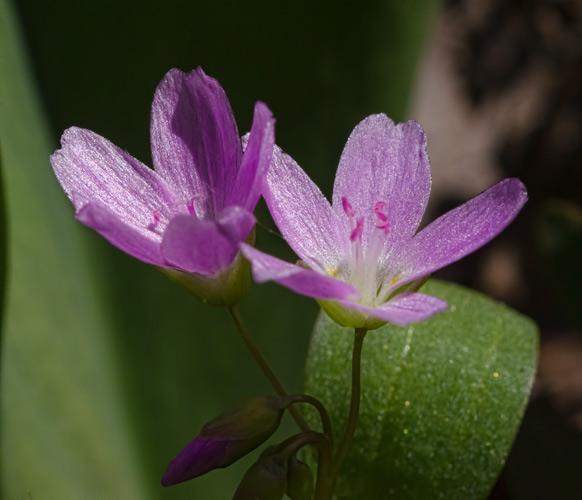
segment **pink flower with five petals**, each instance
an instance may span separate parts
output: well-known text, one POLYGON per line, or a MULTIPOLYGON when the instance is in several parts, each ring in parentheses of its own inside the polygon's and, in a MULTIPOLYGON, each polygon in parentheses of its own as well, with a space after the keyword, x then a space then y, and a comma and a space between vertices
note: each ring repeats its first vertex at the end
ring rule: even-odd
POLYGON ((343 151, 336 176, 331 204, 293 159, 276 147, 263 196, 278 227, 290 246, 301 259, 298 265, 287 263, 244 244, 240 245, 244 254, 251 262, 256 282, 275 281, 299 293, 316 298, 324 310, 341 326, 374 329, 388 322, 402 325, 423 320, 446 310, 447 304, 440 299, 415 291, 429 274, 469 254, 494 238, 514 219, 527 200, 526 189, 518 179, 505 179, 466 203, 452 210, 417 232, 429 198, 431 177, 425 134, 418 124, 412 121, 396 125, 384 114, 370 116, 355 127, 343 151))

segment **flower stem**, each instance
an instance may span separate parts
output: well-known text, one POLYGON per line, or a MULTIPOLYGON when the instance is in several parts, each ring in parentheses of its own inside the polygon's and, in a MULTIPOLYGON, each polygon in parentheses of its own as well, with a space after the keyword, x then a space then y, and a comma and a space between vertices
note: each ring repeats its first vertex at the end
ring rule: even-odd
POLYGON ((311 405, 316 408, 320 416, 324 433, 327 437, 329 441, 331 448, 333 448, 333 434, 330 417, 326 409, 322 403, 317 399, 311 396, 305 395, 299 395, 298 400, 296 401, 307 403, 311 405))
POLYGON ((352 383, 350 409, 348 418, 343 436, 337 451, 334 457, 331 473, 331 477, 336 478, 339 472, 342 463, 346 456, 352 442, 356 427, 359 413, 360 403, 361 355, 364 339, 368 329, 365 328, 356 328, 352 356, 352 383))
MULTIPOLYGON (((275 373, 262 354, 260 350, 251 337, 242 320, 238 306, 237 304, 229 308, 229 312, 244 343, 257 364, 270 383, 275 392, 280 396, 288 396, 287 392, 275 373)), ((309 426, 299 410, 295 406, 291 406, 287 409, 301 430, 306 431, 310 430, 309 426)))

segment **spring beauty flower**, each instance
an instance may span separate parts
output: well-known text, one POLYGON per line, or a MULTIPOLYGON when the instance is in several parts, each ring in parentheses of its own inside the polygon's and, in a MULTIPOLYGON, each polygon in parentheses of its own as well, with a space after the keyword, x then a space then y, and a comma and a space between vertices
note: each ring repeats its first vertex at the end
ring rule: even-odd
POLYGON ((276 147, 264 197, 276 224, 290 246, 301 259, 297 265, 287 263, 243 244, 243 254, 251 261, 255 280, 259 282, 275 281, 299 293, 316 298, 322 307, 338 324, 348 327, 374 329, 388 322, 402 325, 423 320, 445 310, 447 306, 441 299, 415 292, 429 274, 469 254, 494 238, 514 219, 527 200, 526 187, 517 179, 506 179, 462 205, 452 210, 417 232, 428 201, 431 184, 430 164, 426 151, 426 139, 422 128, 414 121, 396 125, 384 114, 370 116, 357 125, 344 148, 336 175, 331 205, 294 160, 276 147))
POLYGON ((51 160, 56 176, 75 207, 77 220, 97 231, 118 248, 143 261, 157 266, 204 301, 217 305, 231 305, 238 302, 249 286, 249 265, 239 254, 239 242, 253 240, 255 219, 253 215, 271 160, 274 143, 274 120, 267 106, 259 101, 255 106, 253 122, 246 150, 242 153, 241 141, 229 102, 220 84, 199 68, 188 74, 174 68, 167 73, 156 89, 151 112, 151 145, 154 170, 149 168, 104 138, 91 131, 75 127, 66 130, 62 137, 62 148, 52 155, 51 160))

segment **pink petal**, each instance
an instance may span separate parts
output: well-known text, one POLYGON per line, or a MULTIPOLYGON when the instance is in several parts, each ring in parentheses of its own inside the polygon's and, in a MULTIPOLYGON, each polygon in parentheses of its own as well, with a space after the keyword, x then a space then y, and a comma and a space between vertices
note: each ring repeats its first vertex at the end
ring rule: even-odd
POLYGON ((358 290, 351 285, 302 267, 288 263, 266 254, 249 245, 243 243, 240 248, 244 256, 251 262, 254 279, 259 283, 274 281, 298 293, 318 299, 333 300, 343 298, 357 298, 359 294, 358 290))
POLYGON ((109 242, 123 251, 147 263, 165 267, 166 263, 160 252, 160 237, 156 234, 152 232, 157 238, 153 238, 145 236, 133 226, 127 224, 115 214, 102 205, 95 203, 88 203, 79 210, 76 215, 77 220, 90 227, 106 238, 109 242))
POLYGON ((172 186, 186 204, 193 202, 199 217, 211 218, 225 206, 226 198, 233 186, 241 160, 242 152, 237 128, 229 102, 219 83, 198 68, 187 75, 176 68, 168 72, 156 90, 152 107, 151 130, 152 155, 155 168, 172 186))
POLYGON ((350 258, 349 233, 331 208, 330 204, 318 188, 292 158, 275 146, 271 167, 267 176, 267 187, 263 194, 273 219, 287 242, 299 257, 311 267, 324 273, 350 258))
POLYGON ((238 245, 249 233, 255 222, 254 216, 240 207, 234 207, 220 217, 217 222, 198 219, 191 216, 178 216, 172 219, 164 233, 161 248, 162 254, 170 265, 185 271, 212 277, 228 267, 234 260, 239 249, 238 245))
POLYGON ((228 441, 205 440, 198 437, 186 446, 172 461, 165 472, 161 482, 163 486, 169 486, 183 482, 203 475, 215 469, 224 467, 225 460, 228 456, 228 451, 232 444, 228 441))
POLYGON ((374 308, 350 301, 346 300, 339 300, 338 302, 345 307, 366 313, 375 318, 401 326, 407 326, 409 323, 422 321, 447 310, 447 303, 440 299, 435 297, 419 293, 401 293, 386 303, 378 307, 374 308))
POLYGON ((253 213, 239 206, 229 206, 222 210, 218 215, 216 222, 220 230, 228 239, 237 244, 244 241, 255 224, 256 220, 253 213))
POLYGON ((356 216, 365 218, 362 243, 366 245, 370 235, 379 221, 374 212, 380 205, 387 220, 382 221, 389 229, 381 259, 385 259, 390 251, 409 239, 416 231, 422 218, 429 198, 431 182, 430 164, 426 151, 426 137, 420 125, 413 121, 395 125, 385 114, 370 115, 356 126, 349 138, 342 154, 335 180, 333 196, 334 211, 346 221, 342 198, 346 199, 352 207, 356 216))
POLYGON ((517 215, 527 200, 527 191, 519 179, 507 179, 490 188, 466 203, 452 210, 435 220, 416 235, 403 247, 391 266, 392 273, 399 276, 398 286, 429 274, 469 254, 487 243, 509 225, 517 215))
POLYGON ((149 229, 157 213, 168 219, 171 216, 175 197, 163 179, 153 171, 106 139, 88 130, 73 127, 65 131, 61 140, 63 146, 50 157, 56 176, 78 212, 87 203, 100 205, 106 207, 111 216, 117 217, 120 222, 138 232, 144 237, 159 243, 159 235, 149 229))
POLYGON ((263 189, 269 167, 271 162, 274 144, 274 127, 275 121, 268 107, 263 102, 256 102, 253 123, 236 182, 229 200, 229 204, 242 206, 252 212, 255 208, 263 189))

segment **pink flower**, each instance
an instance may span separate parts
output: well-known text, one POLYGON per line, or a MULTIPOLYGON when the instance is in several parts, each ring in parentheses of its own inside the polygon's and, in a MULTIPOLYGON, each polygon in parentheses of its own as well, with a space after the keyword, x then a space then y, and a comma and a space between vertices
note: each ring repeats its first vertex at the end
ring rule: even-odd
POLYGON ((396 125, 383 114, 369 116, 354 129, 344 149, 336 175, 331 205, 294 160, 276 147, 263 196, 280 231, 302 261, 295 266, 242 244, 243 254, 251 261, 255 280, 261 282, 273 280, 299 293, 316 298, 324 310, 341 326, 376 328, 387 322, 403 325, 428 318, 447 309, 444 301, 415 291, 414 282, 478 249, 500 233, 516 216, 527 200, 526 187, 517 179, 506 179, 459 207, 447 213, 417 233, 429 197, 431 177, 425 134, 415 121, 396 125))
POLYGON ((51 160, 56 176, 75 207, 77 219, 98 232, 118 248, 145 262, 166 268, 170 275, 195 291, 202 286, 201 298, 216 293, 221 304, 224 284, 228 285, 233 265, 239 252, 239 243, 247 238, 255 223, 253 212, 259 198, 271 159, 274 142, 274 120, 267 106, 260 102, 256 103, 253 123, 246 151, 242 153, 241 141, 229 102, 219 83, 199 69, 186 74, 176 69, 169 71, 156 89, 151 114, 151 142, 154 171, 149 168, 104 138, 91 131, 74 127, 64 131, 61 148, 52 155, 51 160), (185 277, 179 271, 192 274, 185 277))

